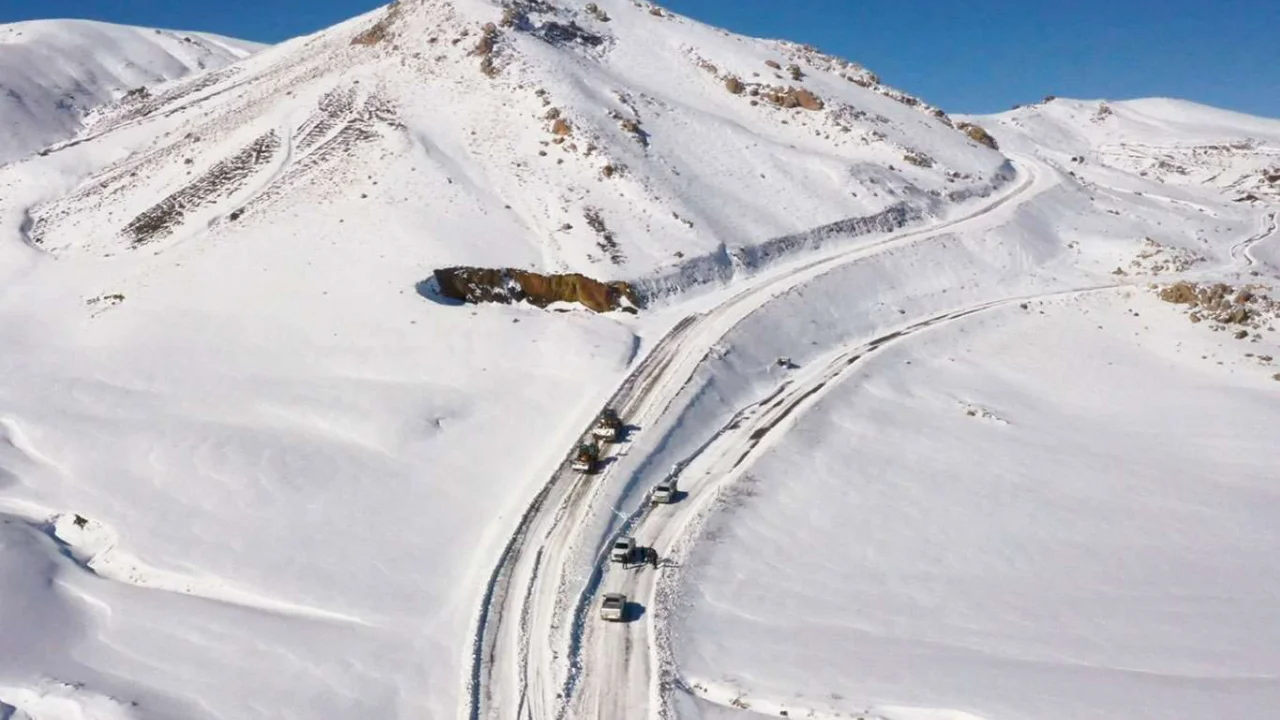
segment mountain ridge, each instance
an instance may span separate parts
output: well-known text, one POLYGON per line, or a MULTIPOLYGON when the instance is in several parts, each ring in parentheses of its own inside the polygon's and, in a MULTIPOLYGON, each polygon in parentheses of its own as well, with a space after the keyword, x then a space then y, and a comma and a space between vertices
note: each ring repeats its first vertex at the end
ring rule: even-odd
POLYGON ((5 131, 0 146, 0 164, 10 162, 81 132, 94 110, 137 88, 155 85, 236 62, 265 46, 206 33, 134 27, 86 20, 63 19, 29 21, 0 25, 0 72, 7 90, 0 99, 0 125, 5 131))

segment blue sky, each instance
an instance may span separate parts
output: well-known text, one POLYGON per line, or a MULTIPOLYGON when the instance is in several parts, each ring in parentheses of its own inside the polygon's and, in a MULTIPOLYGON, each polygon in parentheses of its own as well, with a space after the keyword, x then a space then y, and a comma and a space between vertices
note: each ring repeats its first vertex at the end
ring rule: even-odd
MULTIPOLYGON (((1256 114, 1280 117, 1280 0, 668 0, 662 4, 678 12, 743 33, 803 41, 868 66, 888 82, 956 113, 994 112, 1050 94, 1072 97, 1117 99, 1156 95, 1180 97, 1256 114)), ((123 23, 207 31, 272 42, 316 30, 381 4, 364 0, 2 0, 0 22, 46 17, 84 17, 123 23)))

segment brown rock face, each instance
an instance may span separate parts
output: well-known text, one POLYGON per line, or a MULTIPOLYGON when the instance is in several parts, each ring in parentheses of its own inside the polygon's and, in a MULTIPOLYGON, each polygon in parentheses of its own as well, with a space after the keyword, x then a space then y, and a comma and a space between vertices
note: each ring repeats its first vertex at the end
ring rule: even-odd
POLYGON ((625 282, 602 282, 580 274, 565 274, 547 275, 516 269, 496 269, 465 267, 454 267, 434 270, 434 277, 440 293, 444 297, 470 303, 496 303, 507 304, 524 301, 539 307, 546 307, 556 302, 578 303, 596 312, 620 310, 634 312, 640 305, 634 290, 625 282))
POLYGON ((555 136, 569 136, 572 132, 572 127, 564 118, 557 118, 554 122, 551 131, 555 136))
POLYGON ((725 81, 725 86, 728 91, 736 95, 741 95, 744 91, 744 87, 742 82, 736 77, 730 76, 725 81))

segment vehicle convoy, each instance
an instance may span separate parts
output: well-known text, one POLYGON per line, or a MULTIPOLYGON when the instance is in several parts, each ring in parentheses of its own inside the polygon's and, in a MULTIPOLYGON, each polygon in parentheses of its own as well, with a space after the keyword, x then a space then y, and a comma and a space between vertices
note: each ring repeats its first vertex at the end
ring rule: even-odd
POLYGON ((615 622, 619 622, 625 620, 625 613, 627 602, 627 595, 620 593, 608 593, 603 596, 601 607, 601 618, 606 621, 615 622))
POLYGON ((653 489, 651 495, 651 502, 655 504, 668 504, 673 503, 678 492, 676 479, 672 476, 657 483, 653 489))
POLYGON ((611 562, 628 563, 634 558, 636 547, 635 538, 628 536, 617 538, 610 550, 610 558, 611 562))
POLYGON ((597 447, 594 443, 583 443, 578 448, 571 463, 572 470, 586 474, 591 474, 595 473, 599 465, 599 451, 597 447))
POLYGON ((614 443, 619 441, 621 430, 621 422, 616 412, 610 408, 606 408, 599 417, 595 426, 592 431, 592 436, 601 442, 608 443, 614 443))

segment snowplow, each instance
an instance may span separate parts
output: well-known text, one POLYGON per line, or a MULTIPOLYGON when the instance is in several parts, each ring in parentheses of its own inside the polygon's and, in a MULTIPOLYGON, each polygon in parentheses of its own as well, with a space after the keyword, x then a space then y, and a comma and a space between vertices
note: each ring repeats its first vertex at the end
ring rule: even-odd
POLYGON ((592 436, 598 440, 605 443, 612 443, 616 442, 620 439, 621 429, 621 422, 616 412, 610 408, 606 408, 599 417, 595 426, 592 430, 592 436))
POLYGON ((597 470, 599 463, 599 452, 597 446, 593 443, 583 443, 578 448, 571 462, 571 469, 577 472, 588 474, 592 474, 597 470))

